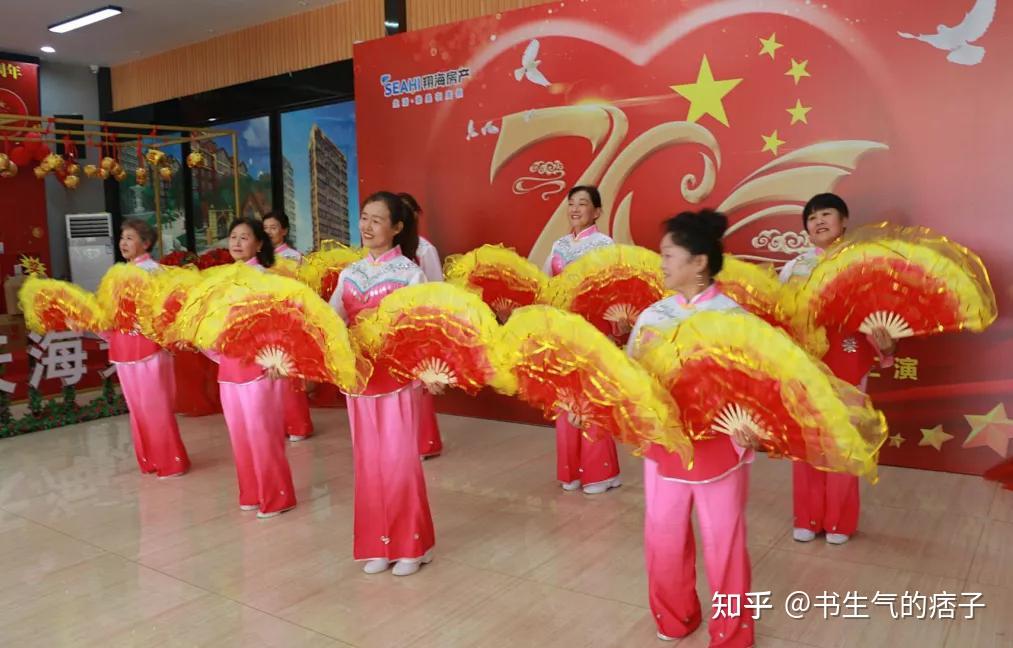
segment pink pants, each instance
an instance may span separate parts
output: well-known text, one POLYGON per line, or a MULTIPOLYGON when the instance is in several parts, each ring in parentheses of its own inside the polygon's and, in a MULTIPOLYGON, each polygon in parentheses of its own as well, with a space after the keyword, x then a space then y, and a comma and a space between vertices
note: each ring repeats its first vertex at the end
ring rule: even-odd
POLYGON ((144 473, 156 473, 160 476, 169 476, 183 473, 190 469, 190 462, 180 435, 174 412, 175 383, 172 357, 166 351, 160 351, 140 361, 117 364, 117 370, 123 394, 128 407, 134 448, 140 470, 144 473))
POLYGON ((259 505, 260 512, 267 513, 285 510, 296 505, 295 491, 289 465, 285 453, 284 415, 282 405, 284 394, 289 388, 285 381, 262 378, 245 384, 219 383, 224 416, 229 432, 238 476, 240 505, 259 505))
POLYGON ((308 437, 313 434, 313 425, 310 413, 308 397, 302 380, 285 380, 286 388, 284 392, 284 405, 285 435, 308 437))
MULTIPOLYGON (((654 461, 644 459, 645 523, 644 540, 650 603, 659 631, 666 636, 680 638, 691 634, 701 623, 701 606, 696 591, 696 552, 690 513, 695 505, 708 580, 713 592, 735 596, 745 605, 750 587, 751 573, 746 541, 746 507, 749 465, 743 465, 718 481, 707 483, 683 483, 662 478, 654 461)), ((738 619, 726 616, 708 620, 711 647, 735 648, 752 646, 754 637, 752 612, 743 608, 738 619)))
POLYGON ((431 393, 423 388, 421 398, 420 421, 418 443, 419 455, 423 457, 433 457, 441 454, 443 445, 437 420, 434 399, 431 393))
POLYGON ((434 530, 418 448, 418 429, 421 405, 421 387, 413 386, 383 396, 348 396, 348 407, 352 438, 355 470, 354 503, 354 559, 359 560, 385 558, 392 561, 422 557, 434 544, 434 530))
POLYGON ((619 475, 620 470, 615 442, 609 434, 593 426, 585 436, 579 429, 571 425, 564 414, 556 418, 557 460, 557 478, 560 482, 567 483, 578 480, 585 486, 607 481, 619 475))
POLYGON ((851 536, 857 529, 860 506, 859 481, 857 477, 851 475, 821 471, 804 462, 793 462, 793 493, 794 527, 813 530, 816 534, 823 531, 851 536))

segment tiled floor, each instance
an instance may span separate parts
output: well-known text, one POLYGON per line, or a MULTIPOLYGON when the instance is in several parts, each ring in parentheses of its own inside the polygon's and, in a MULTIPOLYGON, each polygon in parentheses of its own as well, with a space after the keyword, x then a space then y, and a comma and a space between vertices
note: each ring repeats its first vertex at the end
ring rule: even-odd
MULTIPOLYGON (((318 436, 289 448, 300 504, 294 511, 264 522, 239 511, 228 439, 220 417, 181 420, 195 469, 182 479, 159 481, 137 473, 125 417, 0 440, 0 646, 346 646, 661 647, 648 610, 641 544, 643 502, 639 460, 623 456, 625 486, 600 497, 563 492, 554 481, 554 437, 551 429, 442 417, 445 455, 424 464, 437 531, 436 560, 413 577, 367 576, 351 558, 352 462, 345 414, 340 410, 314 410, 318 436)), ((749 515, 754 590, 770 590, 775 609, 764 612, 758 626, 757 646, 954 647, 1013 646, 1013 494, 973 477, 883 467, 877 487, 864 486, 862 533, 846 546, 794 543, 790 536, 790 472, 787 463, 761 458, 753 468, 749 515), (892 620, 888 607, 868 605, 869 619, 823 619, 820 610, 794 621, 783 610, 784 599, 792 591, 845 593, 855 589, 860 595, 981 592, 984 605, 972 619, 942 620, 892 620)), ((674 645, 706 646, 704 629, 674 645)), ((705 576, 698 578, 702 599, 709 598, 705 576)))

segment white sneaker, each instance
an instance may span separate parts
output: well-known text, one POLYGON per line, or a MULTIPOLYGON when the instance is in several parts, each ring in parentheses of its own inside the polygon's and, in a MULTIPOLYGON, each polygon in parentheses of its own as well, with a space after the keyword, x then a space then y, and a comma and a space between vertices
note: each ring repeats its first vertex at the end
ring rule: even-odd
POLYGON ((829 533, 826 536, 827 543, 836 545, 840 545, 845 543, 849 541, 850 536, 845 534, 829 533))
POLYGON ((293 506, 282 510, 270 512, 264 512, 262 511, 258 512, 257 517, 259 519, 267 519, 275 517, 285 512, 292 510, 295 507, 293 506))
POLYGON ((259 504, 249 504, 247 505, 240 505, 240 510, 245 511, 251 511, 259 509, 259 504))
POLYGON ((664 641, 668 642, 677 640, 676 638, 665 635, 659 631, 656 633, 658 639, 664 641))
POLYGON ((798 542, 809 542, 815 539, 816 533, 810 529, 802 528, 793 528, 793 539, 798 542))
POLYGON ((432 560, 432 550, 428 550, 421 558, 417 559, 401 560, 397 561, 392 571, 393 575, 398 576, 408 576, 414 574, 419 571, 421 565, 430 563, 432 560))
POLYGON ((368 574, 378 574, 387 570, 390 566, 390 561, 380 558, 376 559, 368 560, 363 567, 363 571, 368 574))
POLYGON ((581 485, 580 480, 576 480, 569 482, 561 484, 564 491, 574 491, 579 489, 581 485))
POLYGON ((179 478, 185 475, 186 471, 181 472, 169 475, 160 476, 156 477, 160 480, 172 479, 179 478))
POLYGON ((622 485, 621 477, 616 477, 606 481, 588 485, 583 488, 583 493, 590 495, 600 494, 622 485))
POLYGON ((304 435, 291 435, 287 437, 290 442, 298 442, 306 439, 308 437, 304 435))

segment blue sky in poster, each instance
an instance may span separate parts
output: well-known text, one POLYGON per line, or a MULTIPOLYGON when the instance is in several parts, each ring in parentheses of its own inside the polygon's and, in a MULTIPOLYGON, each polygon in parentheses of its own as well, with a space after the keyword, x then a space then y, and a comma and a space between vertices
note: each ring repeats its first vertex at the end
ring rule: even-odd
MULTIPOLYGON (((262 173, 270 175, 270 139, 269 118, 265 116, 248 120, 221 124, 213 124, 213 127, 237 131, 238 137, 238 148, 240 161, 245 162, 252 178, 256 178, 262 173)), ((227 150, 231 150, 231 143, 228 137, 221 137, 214 140, 218 146, 227 150)))
POLYGON ((313 248, 310 190, 310 176, 308 152, 310 130, 315 123, 324 133, 345 154, 348 164, 348 174, 351 239, 353 245, 359 243, 358 222, 358 169, 355 130, 355 105, 353 101, 349 101, 285 113, 281 115, 283 156, 293 165, 296 205, 296 248, 306 251, 313 248))

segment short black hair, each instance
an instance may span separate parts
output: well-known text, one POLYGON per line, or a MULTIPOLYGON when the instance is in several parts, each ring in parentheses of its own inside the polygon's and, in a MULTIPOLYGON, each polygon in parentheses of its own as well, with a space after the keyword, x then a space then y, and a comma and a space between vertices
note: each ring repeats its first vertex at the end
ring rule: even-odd
POLYGON ((728 226, 728 218, 722 213, 707 208, 696 212, 682 212, 664 222, 664 230, 671 238, 673 243, 688 250, 692 255, 707 255, 708 270, 712 278, 723 269, 723 258, 724 252, 722 239, 728 226))
POLYGON ((836 209, 843 218, 849 217, 849 213, 847 205, 841 197, 832 193, 822 193, 814 196, 807 202, 803 210, 802 219, 803 229, 807 228, 808 219, 811 214, 826 209, 836 209))
POLYGON ((579 185, 571 188, 568 193, 568 200, 573 198, 577 193, 584 192, 588 193, 592 203, 595 208, 602 208, 602 199, 599 191, 597 187, 589 185, 579 185))
POLYGON ((283 229, 288 230, 290 229, 290 222, 286 213, 281 210, 273 210, 263 216, 263 222, 270 218, 277 220, 283 229))

